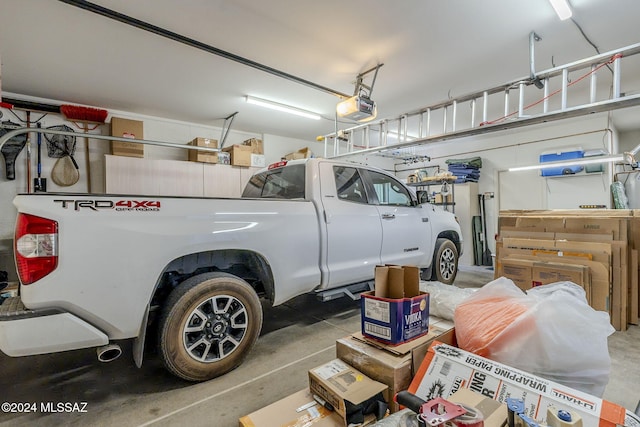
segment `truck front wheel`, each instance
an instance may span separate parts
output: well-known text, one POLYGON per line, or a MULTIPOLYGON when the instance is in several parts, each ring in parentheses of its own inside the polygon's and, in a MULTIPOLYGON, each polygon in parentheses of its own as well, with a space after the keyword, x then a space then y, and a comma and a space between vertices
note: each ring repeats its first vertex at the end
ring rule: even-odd
POLYGON ((432 280, 436 280, 449 285, 453 284, 458 270, 458 252, 456 246, 452 241, 445 238, 437 238, 432 268, 432 280))
POLYGON ((263 316, 260 301, 256 293, 246 281, 227 273, 215 272, 197 275, 186 280, 173 290, 167 300, 161 316, 159 328, 159 352, 167 369, 176 376, 191 381, 202 381, 214 378, 226 373, 240 365, 255 343, 261 331, 263 316))

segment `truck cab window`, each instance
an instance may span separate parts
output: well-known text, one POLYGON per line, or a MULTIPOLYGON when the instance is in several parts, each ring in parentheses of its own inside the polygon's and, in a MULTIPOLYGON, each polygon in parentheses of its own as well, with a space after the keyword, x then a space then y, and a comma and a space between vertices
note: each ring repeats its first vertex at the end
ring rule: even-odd
POLYGON ((248 183, 242 195, 243 198, 273 198, 290 199, 305 198, 305 164, 299 164, 266 171, 253 176, 248 183))
POLYGON ((336 194, 339 199, 358 203, 368 203, 363 182, 356 168, 339 166, 333 166, 336 189, 336 194))
POLYGON ((378 204, 383 205, 412 206, 412 198, 410 193, 404 186, 394 179, 386 175, 373 171, 369 171, 369 175, 378 198, 378 204))

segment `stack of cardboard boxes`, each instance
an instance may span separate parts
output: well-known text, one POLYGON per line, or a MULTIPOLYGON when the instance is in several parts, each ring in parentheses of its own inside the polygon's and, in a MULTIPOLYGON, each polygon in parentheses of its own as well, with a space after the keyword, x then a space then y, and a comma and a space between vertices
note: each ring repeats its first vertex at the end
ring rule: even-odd
MULTIPOLYGON (((428 316, 428 294, 419 291, 419 268, 411 266, 378 266, 375 273, 375 290, 362 294, 361 305, 362 331, 336 340, 336 359, 310 370, 308 388, 240 419, 240 427, 254 427, 278 425, 296 426, 311 423, 315 426, 347 426, 346 403, 356 405, 381 393, 391 412, 396 412, 400 407, 392 400, 396 392, 407 389, 431 343, 436 340, 453 344, 455 339, 452 322, 428 316), (310 404, 311 408, 295 411, 306 404, 310 404), (367 323, 375 324, 376 328, 366 328, 367 323), (326 407, 333 408, 335 412, 327 412, 326 407), (320 402, 326 406, 315 405, 311 402, 320 402)), ((365 418, 365 425, 374 422, 376 417, 369 413, 365 418)))
MULTIPOLYGON (((219 152, 215 153, 201 151, 189 150, 189 161, 212 163, 229 164, 233 166, 254 167, 265 167, 265 160, 262 140, 256 138, 252 138, 243 142, 243 144, 237 144, 223 148, 219 152)), ((195 146, 214 148, 218 148, 218 141, 214 139, 197 137, 188 144, 195 146)))
POLYGON ((618 330, 626 330, 628 324, 638 324, 638 246, 640 242, 640 211, 623 210, 554 210, 550 211, 501 211, 499 218, 499 234, 496 246, 496 277, 504 276, 511 279, 524 290, 540 285, 565 280, 580 284, 585 290, 588 302, 594 309, 610 313, 612 325, 618 330))
MULTIPOLYGON (((640 419, 622 407, 587 394, 470 353, 457 348, 452 322, 428 316, 428 303, 426 310, 428 328, 405 340, 400 338, 413 329, 411 319, 415 320, 422 304, 429 296, 417 289, 417 268, 410 266, 376 266, 375 291, 362 294, 361 305, 362 331, 337 340, 336 345, 337 358, 308 371, 310 387, 239 419, 239 427, 296 426, 339 427, 348 425, 347 407, 353 407, 380 394, 389 405, 391 415, 384 425, 397 425, 393 421, 401 422, 403 413, 393 397, 400 391, 408 390, 426 402, 438 397, 470 408, 483 419, 485 427, 500 427, 507 424, 507 398, 517 398, 523 401, 523 416, 540 421, 545 421, 559 414, 560 410, 568 412, 585 427, 628 425, 640 425, 640 419), (363 324, 369 321, 380 322, 380 318, 389 332, 380 337, 377 328, 372 335, 363 324), (415 300, 408 310, 405 302, 415 300)), ((375 416, 367 414, 362 425, 375 423, 375 416)), ((544 276, 542 268, 538 275, 544 276)))
MULTIPOLYGON (((188 160, 193 162, 214 163, 222 163, 219 158, 219 152, 212 152, 193 150, 188 150, 188 160)), ((218 141, 214 139, 200 137, 196 137, 188 145, 199 147, 204 147, 213 149, 218 147, 218 141)))

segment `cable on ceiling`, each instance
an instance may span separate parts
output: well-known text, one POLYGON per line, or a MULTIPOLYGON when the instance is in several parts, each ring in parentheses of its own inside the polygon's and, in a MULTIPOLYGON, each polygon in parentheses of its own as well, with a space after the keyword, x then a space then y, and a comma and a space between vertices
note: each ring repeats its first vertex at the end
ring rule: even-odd
POLYGON ((59 0, 59 1, 97 14, 120 22, 152 33, 169 39, 242 64, 268 73, 287 80, 301 84, 344 99, 351 97, 346 94, 315 83, 251 60, 220 49, 146 22, 84 0, 59 0))

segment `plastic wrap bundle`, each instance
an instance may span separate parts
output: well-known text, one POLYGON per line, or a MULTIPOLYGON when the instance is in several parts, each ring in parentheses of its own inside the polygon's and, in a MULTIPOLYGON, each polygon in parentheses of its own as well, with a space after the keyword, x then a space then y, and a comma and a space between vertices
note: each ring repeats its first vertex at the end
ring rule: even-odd
POLYGON ((485 286, 458 305, 455 311, 454 320, 457 341, 460 348, 508 365, 597 396, 602 396, 609 378, 611 363, 608 351, 607 337, 614 332, 607 313, 594 310, 587 303, 584 290, 573 282, 560 282, 533 288, 525 295, 511 280, 501 277, 485 286))
POLYGON ((429 293, 429 314, 433 316, 439 317, 444 319, 453 320, 455 308, 463 301, 477 290, 476 288, 459 288, 455 286, 448 285, 438 282, 430 282, 425 284, 421 284, 421 290, 429 293))

